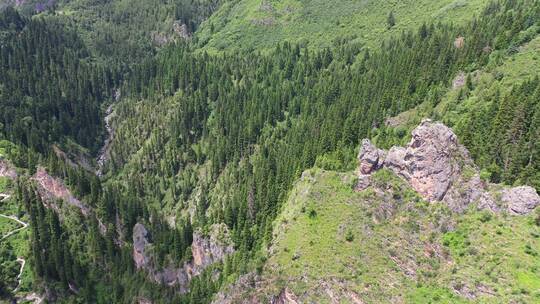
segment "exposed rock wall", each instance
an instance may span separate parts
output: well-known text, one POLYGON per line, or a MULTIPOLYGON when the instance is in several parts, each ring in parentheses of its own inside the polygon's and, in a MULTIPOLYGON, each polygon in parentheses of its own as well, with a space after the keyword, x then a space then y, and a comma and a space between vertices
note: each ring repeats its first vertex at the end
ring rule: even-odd
POLYGON ((148 232, 145 226, 137 222, 133 229, 133 259, 135 263, 137 269, 144 269, 149 266, 150 259, 146 251, 148 246, 150 245, 148 232))
MULTIPOLYGON (((56 178, 48 174, 45 168, 41 167, 38 167, 36 173, 30 178, 36 182, 38 194, 46 207, 51 209, 56 212, 61 220, 65 217, 65 210, 63 210, 61 202, 67 203, 70 206, 77 208, 83 216, 88 218, 92 216, 96 217, 100 233, 104 236, 107 232, 107 228, 103 223, 96 215, 94 211, 86 204, 75 197, 60 178, 56 178)), ((123 241, 116 238, 113 241, 118 245, 122 245, 123 241)))
POLYGON ((389 169, 406 180, 423 198, 430 202, 437 201, 444 201, 453 211, 462 212, 470 203, 477 202, 479 207, 497 211, 504 209, 511 214, 520 215, 529 213, 540 204, 540 198, 533 188, 525 186, 507 189, 483 182, 480 178, 479 171, 472 161, 466 148, 458 143, 457 136, 445 125, 428 120, 424 120, 412 133, 412 139, 406 147, 392 147, 387 153, 377 148, 368 140, 364 140, 358 157, 359 161, 359 169, 357 190, 363 190, 370 186, 370 174, 383 167, 389 169))
POLYGON ((44 167, 38 167, 36 173, 32 178, 36 182, 38 193, 43 201, 56 211, 60 213, 60 207, 56 203, 56 201, 61 200, 79 209, 84 216, 90 215, 90 208, 73 196, 62 180, 51 176, 47 172, 44 167))
POLYGON ((199 232, 193 233, 193 242, 191 246, 193 259, 180 267, 168 266, 163 269, 158 270, 152 256, 151 249, 152 243, 148 232, 144 225, 138 223, 134 226, 133 233, 133 240, 134 244, 133 253, 133 259, 137 268, 148 272, 151 278, 155 281, 162 284, 170 286, 178 286, 181 293, 187 293, 189 282, 195 276, 199 275, 209 266, 224 259, 228 255, 235 252, 226 225, 213 225, 209 237, 206 237, 199 232))

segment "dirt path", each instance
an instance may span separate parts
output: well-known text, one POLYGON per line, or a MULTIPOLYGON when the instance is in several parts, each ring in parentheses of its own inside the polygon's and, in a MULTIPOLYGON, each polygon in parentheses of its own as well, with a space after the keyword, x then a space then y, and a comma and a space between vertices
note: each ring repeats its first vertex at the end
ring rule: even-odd
POLYGON ((0 240, 3 240, 16 233, 28 227, 28 224, 22 221, 18 218, 14 216, 9 216, 2 214, 0 214, 0 217, 6 218, 17 222, 18 223, 22 225, 22 227, 15 229, 9 232, 3 236, 2 237, 0 240))
POLYGON ((19 289, 22 283, 22 276, 26 262, 27 261, 23 258, 19 257, 18 259, 17 257, 17 262, 21 264, 20 270, 18 276, 17 274, 17 279, 18 283, 16 288, 13 291, 13 293, 16 293, 19 289))
MULTIPOLYGON (((20 231, 27 228, 29 225, 18 218, 18 217, 14 216, 10 216, 2 214, 0 214, 0 217, 6 218, 15 221, 23 227, 21 227, 13 230, 2 236, 1 241, 20 231)), ((16 287, 13 291, 13 293, 16 293, 20 287, 22 283, 22 275, 26 264, 26 260, 22 257, 18 257, 17 262, 21 265, 19 273, 16 278, 18 283, 16 287)), ((10 198, 10 195, 2 193, 0 193, 0 198, 1 198, 0 202, 4 202, 6 200, 10 198)))

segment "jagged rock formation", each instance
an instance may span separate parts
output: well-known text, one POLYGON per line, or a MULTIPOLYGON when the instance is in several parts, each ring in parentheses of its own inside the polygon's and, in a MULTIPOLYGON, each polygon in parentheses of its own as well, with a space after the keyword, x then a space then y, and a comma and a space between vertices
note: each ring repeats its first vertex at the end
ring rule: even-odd
POLYGON ((38 193, 43 201, 46 203, 58 213, 60 213, 60 208, 56 202, 56 201, 61 200, 79 209, 84 216, 90 215, 91 209, 76 198, 66 186, 62 180, 51 176, 47 172, 44 167, 38 167, 36 173, 32 178, 32 180, 36 181, 38 193))
POLYGON ((527 214, 540 204, 540 198, 533 188, 525 186, 508 189, 501 188, 481 181, 478 168, 474 164, 466 148, 458 143, 457 137, 451 129, 441 123, 437 123, 425 119, 412 133, 412 139, 406 147, 392 147, 387 153, 377 148, 367 139, 363 141, 361 150, 358 157, 360 163, 359 168, 357 190, 363 190, 370 186, 370 175, 375 171, 383 167, 389 169, 406 180, 423 198, 430 202, 437 201, 444 201, 454 211, 461 212, 471 203, 478 202, 478 207, 495 211, 505 209, 512 214, 527 214))
POLYGON ((380 169, 383 165, 386 154, 383 150, 379 149, 372 145, 370 141, 365 138, 362 143, 362 148, 359 157, 364 161, 360 165, 359 170, 360 168, 360 173, 366 175, 371 173, 376 170, 380 169))
POLYGON ((133 259, 135 263, 137 269, 145 268, 150 263, 150 259, 145 252, 147 247, 150 243, 148 237, 148 232, 145 226, 137 222, 133 229, 133 259))
POLYGON ((209 237, 206 237, 199 232, 193 233, 193 242, 191 246, 193 259, 180 267, 168 266, 163 269, 157 269, 153 260, 151 251, 152 245, 149 233, 144 225, 138 223, 134 226, 133 233, 133 240, 134 244, 133 255, 133 259, 137 268, 148 272, 151 278, 156 282, 170 286, 178 286, 181 293, 187 293, 189 282, 193 277, 201 274, 210 265, 223 260, 224 257, 234 252, 234 250, 226 225, 212 225, 209 237))
POLYGON ((0 159, 0 177, 6 177, 12 179, 16 179, 17 177, 17 173, 13 167, 9 163, 9 162, 3 159, 0 159))

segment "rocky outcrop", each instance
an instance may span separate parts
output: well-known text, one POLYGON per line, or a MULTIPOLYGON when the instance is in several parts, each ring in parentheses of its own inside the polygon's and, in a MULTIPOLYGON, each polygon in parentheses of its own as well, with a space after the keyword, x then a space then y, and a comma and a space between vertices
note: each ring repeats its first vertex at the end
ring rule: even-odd
POLYGON ((367 140, 363 141, 359 157, 358 190, 363 190, 370 186, 369 177, 373 172, 383 167, 392 171, 403 178, 425 199, 430 202, 443 201, 454 211, 461 212, 471 203, 477 202, 479 207, 496 211, 506 209, 509 213, 518 215, 530 213, 536 206, 540 205, 540 198, 534 189, 530 187, 520 187, 509 189, 499 188, 484 182, 480 178, 479 171, 472 161, 466 148, 458 143, 457 136, 445 125, 428 120, 424 120, 412 133, 412 139, 406 147, 393 147, 386 153, 377 148, 367 140))
POLYGON ((189 40, 191 38, 191 34, 186 24, 179 20, 178 20, 173 23, 173 32, 179 37, 185 40, 189 40))
POLYGON ((439 123, 433 123, 425 121, 412 132, 412 140, 406 148, 392 148, 388 154, 388 159, 385 160, 385 166, 389 168, 397 174, 407 179, 413 188, 429 201, 442 200, 448 191, 453 182, 460 177, 460 167, 456 160, 460 159, 464 160, 468 159, 467 152, 458 144, 456 135, 447 127, 439 123))
POLYGON ((0 177, 6 177, 12 179, 16 179, 17 177, 17 173, 14 168, 13 168, 9 162, 3 159, 0 159, 0 177))
POLYGON ((184 40, 189 40, 192 38, 192 34, 189 29, 187 25, 180 20, 177 20, 172 23, 172 31, 162 32, 154 31, 150 33, 152 42, 157 46, 162 47, 171 42, 176 41, 179 39, 184 40))
POLYGON ((148 232, 145 226, 137 222, 133 229, 133 258, 135 265, 137 269, 143 269, 150 265, 150 259, 146 251, 148 246, 150 245, 148 232))
POLYGON ((362 146, 359 153, 358 158, 360 162, 358 173, 359 181, 356 187, 357 190, 363 190, 369 187, 370 181, 369 175, 373 172, 380 169, 383 166, 386 155, 386 152, 382 150, 375 147, 367 138, 362 141, 362 146))
POLYGON ((192 264, 194 269, 202 269, 214 263, 222 260, 227 255, 233 253, 234 249, 231 244, 232 242, 229 237, 227 228, 223 224, 218 226, 214 226, 214 232, 210 234, 210 238, 205 238, 200 232, 195 232, 193 236, 192 250, 193 260, 192 264), (219 234, 217 233, 221 233, 221 239, 219 234))
POLYGON ((502 190, 501 200, 507 203, 507 209, 509 213, 517 215, 522 215, 527 214, 534 210, 540 203, 540 198, 536 192, 532 187, 526 186, 522 186, 509 189, 502 190))
POLYGON ((361 161, 359 169, 361 174, 369 174, 376 170, 380 169, 383 165, 385 158, 386 153, 382 150, 375 147, 368 139, 364 139, 362 143, 362 147, 358 157, 361 161))
POLYGON ((464 72, 460 71, 459 73, 454 79, 452 83, 452 87, 453 89, 457 89, 461 88, 465 85, 466 81, 466 75, 464 72))
POLYGON ((271 300, 271 304, 298 304, 298 300, 296 296, 287 288, 284 288, 280 293, 278 296, 271 300))
POLYGON ((44 167, 38 167, 36 173, 32 178, 37 183, 37 191, 44 203, 48 204, 48 206, 52 208, 58 213, 60 212, 60 208, 56 201, 60 200, 66 202, 66 203, 79 209, 84 216, 88 216, 90 213, 90 208, 73 196, 73 195, 61 179, 55 178, 48 174, 44 167))
POLYGON ((170 265, 162 269, 157 269, 156 265, 153 259, 151 250, 152 244, 149 233, 144 225, 138 223, 134 226, 133 233, 133 259, 137 269, 143 270, 147 271, 152 279, 158 283, 170 286, 178 286, 181 293, 186 293, 188 290, 189 283, 193 277, 199 275, 209 266, 224 259, 228 255, 234 252, 234 248, 226 225, 213 225, 209 236, 207 237, 198 231, 193 234, 193 242, 191 246, 193 259, 180 267, 176 267, 170 265))

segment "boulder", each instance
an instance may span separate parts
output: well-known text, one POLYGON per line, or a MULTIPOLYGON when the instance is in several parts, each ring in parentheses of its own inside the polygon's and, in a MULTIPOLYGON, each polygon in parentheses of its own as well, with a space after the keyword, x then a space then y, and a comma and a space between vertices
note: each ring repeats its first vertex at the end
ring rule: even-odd
POLYGON ((510 214, 519 215, 524 215, 529 213, 535 209, 540 203, 540 197, 534 188, 527 186, 516 187, 502 190, 501 195, 501 199, 503 203, 507 206, 507 210, 510 214))

